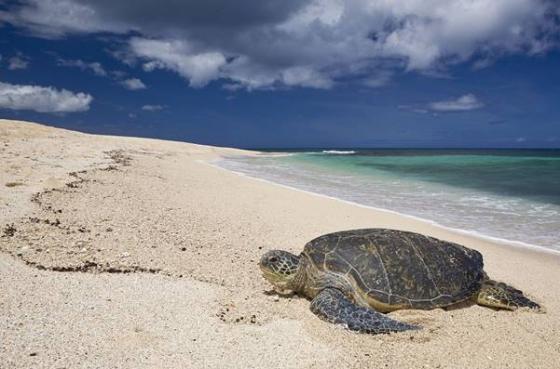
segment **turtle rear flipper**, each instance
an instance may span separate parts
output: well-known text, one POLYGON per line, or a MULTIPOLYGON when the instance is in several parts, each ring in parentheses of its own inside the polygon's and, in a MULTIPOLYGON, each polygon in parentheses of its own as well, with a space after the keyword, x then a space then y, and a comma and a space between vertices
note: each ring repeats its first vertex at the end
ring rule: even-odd
POLYGON ((524 296, 523 292, 502 282, 498 282, 488 279, 483 284, 476 298, 476 302, 480 305, 501 309, 514 310, 521 308, 528 308, 538 310, 540 310, 540 305, 532 301, 525 296, 524 296))
POLYGON ((375 334, 395 332, 420 329, 421 327, 396 321, 379 312, 372 309, 359 306, 350 301, 340 290, 333 288, 327 288, 323 290, 312 300, 310 308, 312 312, 322 319, 331 323, 342 325, 351 330, 363 333, 375 334))

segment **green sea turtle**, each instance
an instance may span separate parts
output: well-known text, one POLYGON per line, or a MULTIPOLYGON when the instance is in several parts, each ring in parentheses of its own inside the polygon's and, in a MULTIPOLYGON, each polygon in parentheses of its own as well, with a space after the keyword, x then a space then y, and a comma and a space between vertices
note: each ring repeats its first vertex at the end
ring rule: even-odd
POLYGON ((306 244, 302 253, 298 256, 285 251, 275 250, 267 252, 260 260, 260 267, 264 276, 279 294, 296 293, 311 299, 311 311, 325 321, 342 325, 351 330, 374 334, 419 329, 420 327, 391 319, 383 313, 401 309, 429 309, 448 306, 470 299, 479 304, 495 308, 512 310, 522 307, 539 309, 539 305, 525 297, 521 291, 505 284, 489 279, 483 270, 483 259, 479 252, 457 244, 410 232, 386 229, 359 229, 339 232, 323 235, 306 244))

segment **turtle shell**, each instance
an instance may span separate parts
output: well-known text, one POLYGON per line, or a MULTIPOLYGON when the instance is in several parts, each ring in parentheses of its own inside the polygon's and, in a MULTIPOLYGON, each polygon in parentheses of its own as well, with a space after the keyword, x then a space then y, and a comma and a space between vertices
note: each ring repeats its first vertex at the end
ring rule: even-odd
POLYGON ((484 275, 482 255, 478 251, 467 248, 460 245, 415 233, 388 229, 362 229, 332 233, 321 236, 307 243, 302 254, 310 261, 320 275, 328 274, 331 281, 335 278, 348 279, 342 285, 350 286, 349 294, 357 294, 374 307, 387 307, 383 310, 402 308, 428 309, 433 307, 446 306, 467 299, 479 290, 484 275))

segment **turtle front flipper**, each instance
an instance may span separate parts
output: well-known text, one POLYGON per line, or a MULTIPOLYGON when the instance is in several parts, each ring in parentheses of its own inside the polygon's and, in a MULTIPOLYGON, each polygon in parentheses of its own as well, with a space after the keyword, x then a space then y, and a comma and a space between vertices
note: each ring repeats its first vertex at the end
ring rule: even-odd
POLYGON ((347 298, 340 290, 333 288, 327 288, 323 290, 312 300, 310 308, 312 312, 322 319, 328 322, 341 325, 351 330, 363 333, 375 334, 395 332, 420 329, 420 327, 396 321, 383 314, 369 308, 362 307, 355 304, 347 298))
POLYGON ((537 310, 540 310, 540 305, 532 301, 523 295, 523 292, 502 282, 498 282, 488 279, 483 284, 476 298, 477 303, 480 305, 501 309, 514 310, 518 308, 529 308, 537 310))

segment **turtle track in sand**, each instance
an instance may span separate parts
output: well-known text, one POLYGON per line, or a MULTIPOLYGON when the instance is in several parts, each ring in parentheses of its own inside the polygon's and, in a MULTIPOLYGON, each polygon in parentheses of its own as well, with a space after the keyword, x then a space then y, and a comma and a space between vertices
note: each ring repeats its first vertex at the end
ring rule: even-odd
MULTIPOLYGON (((88 234, 92 231, 83 225, 64 222, 60 220, 63 209, 56 206, 56 201, 52 201, 53 195, 64 196, 73 194, 82 189, 85 184, 97 182, 96 174, 106 172, 122 172, 132 163, 132 158, 122 150, 112 150, 104 152, 107 158, 111 160, 111 164, 99 168, 69 172, 68 176, 73 180, 65 183, 63 187, 47 189, 33 194, 30 200, 37 207, 31 216, 26 217, 5 225, 0 230, 0 250, 22 261, 27 265, 37 269, 58 272, 116 273, 126 274, 131 273, 144 273, 173 275, 159 268, 136 265, 116 265, 106 262, 99 262, 94 259, 82 258, 81 262, 73 262, 62 265, 46 262, 37 257, 37 254, 47 253, 51 251, 40 246, 38 242, 34 242, 54 235, 70 237, 74 234, 88 234)), ((112 227, 108 227, 104 229, 108 233, 112 231, 112 227)), ((77 241, 80 246, 83 241, 77 241)))

